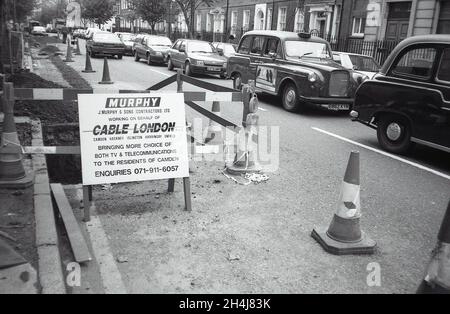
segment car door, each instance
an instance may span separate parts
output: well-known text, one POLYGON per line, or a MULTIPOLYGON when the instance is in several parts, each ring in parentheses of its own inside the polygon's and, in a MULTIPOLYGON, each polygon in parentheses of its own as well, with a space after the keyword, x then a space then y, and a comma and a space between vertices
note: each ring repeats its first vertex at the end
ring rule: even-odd
POLYGON ((147 38, 145 37, 143 37, 139 42, 136 48, 136 50, 138 53, 139 57, 144 58, 146 58, 146 54, 144 50, 145 49, 145 45, 147 38))
POLYGON ((256 72, 256 87, 262 91, 270 93, 275 93, 277 84, 278 77, 277 64, 281 61, 282 57, 280 44, 280 40, 275 37, 265 37, 262 43, 263 50, 261 55, 253 57, 255 61, 257 67, 256 72))
POLYGON ((443 46, 442 52, 438 68, 435 79, 437 84, 439 84, 439 89, 442 93, 443 101, 442 105, 440 109, 440 117, 437 124, 438 130, 438 140, 437 144, 444 146, 450 151, 450 45, 446 45, 448 46, 443 46))
POLYGON ((178 50, 178 55, 177 59, 178 65, 179 67, 183 67, 186 61, 187 57, 188 42, 186 41, 182 41, 178 50))

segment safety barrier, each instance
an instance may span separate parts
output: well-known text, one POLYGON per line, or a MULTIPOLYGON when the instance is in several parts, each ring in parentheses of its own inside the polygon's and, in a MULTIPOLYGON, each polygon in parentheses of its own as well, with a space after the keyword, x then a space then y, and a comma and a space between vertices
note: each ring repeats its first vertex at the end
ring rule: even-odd
MULTIPOLYGON (((58 100, 66 102, 77 102, 79 94, 112 94, 147 93, 158 90, 176 82, 178 93, 183 93, 185 104, 194 110, 220 125, 230 129, 235 132, 239 132, 242 128, 236 124, 222 117, 216 112, 212 112, 195 103, 200 101, 205 102, 243 102, 244 106, 244 111, 243 124, 245 127, 246 115, 250 113, 249 107, 251 97, 254 96, 254 91, 251 87, 243 89, 243 92, 199 80, 185 75, 180 70, 178 73, 151 87, 146 90, 96 89, 64 89, 42 88, 13 88, 11 83, 7 84, 10 86, 9 96, 12 101, 53 101, 58 100), (207 90, 208 91, 183 91, 183 82, 188 83, 207 90)), ((40 147, 23 147, 20 144, 16 145, 4 145, 0 150, 0 155, 14 155, 33 154, 56 155, 80 155, 82 149, 78 146, 40 147)), ((92 204, 92 186, 84 186, 83 189, 84 209, 85 209, 84 215, 85 221, 90 221, 90 212, 92 204)), ((190 184, 190 178, 184 178, 184 186, 186 210, 191 211, 190 184)), ((170 193, 174 192, 175 179, 170 179, 168 191, 170 193)), ((257 141, 257 136, 252 139, 257 141)))

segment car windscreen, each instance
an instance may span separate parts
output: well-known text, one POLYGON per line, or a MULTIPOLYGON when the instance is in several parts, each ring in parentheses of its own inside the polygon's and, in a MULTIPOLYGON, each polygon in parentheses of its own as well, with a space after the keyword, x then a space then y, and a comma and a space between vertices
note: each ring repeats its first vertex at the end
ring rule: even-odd
POLYGON ((355 70, 365 71, 370 72, 378 72, 380 68, 379 64, 376 63, 376 61, 369 57, 364 56, 350 55, 349 56, 349 57, 353 65, 355 70))
POLYGON ((233 45, 229 44, 225 44, 224 46, 223 44, 223 49, 225 54, 235 54, 236 52, 236 51, 233 45))
POLYGON ((287 57, 292 58, 324 58, 331 59, 331 53, 329 49, 327 44, 319 42, 311 42, 301 41, 289 40, 285 42, 285 48, 287 57))
POLYGON ((136 37, 136 35, 130 34, 121 34, 120 37, 123 41, 133 41, 136 37))
POLYGON ((104 42, 117 43, 121 43, 121 41, 118 36, 113 34, 107 33, 95 33, 93 38, 95 42, 96 41, 104 42))
POLYGON ((215 51, 212 45, 206 42, 191 42, 189 43, 188 44, 188 52, 193 53, 211 53, 215 52, 215 51))
POLYGON ((172 43, 170 39, 165 37, 150 37, 148 40, 149 44, 153 46, 168 46, 168 47, 172 46, 172 43))

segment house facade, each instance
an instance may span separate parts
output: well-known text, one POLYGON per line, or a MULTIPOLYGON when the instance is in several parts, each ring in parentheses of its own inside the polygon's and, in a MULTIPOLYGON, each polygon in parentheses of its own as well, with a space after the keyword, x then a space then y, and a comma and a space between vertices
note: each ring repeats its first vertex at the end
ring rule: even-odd
POLYGON ((359 38, 365 41, 385 40, 390 41, 399 41, 408 37, 418 35, 437 34, 450 34, 450 0, 344 0, 342 15, 347 17, 342 20, 341 29, 341 36, 348 38, 359 38))

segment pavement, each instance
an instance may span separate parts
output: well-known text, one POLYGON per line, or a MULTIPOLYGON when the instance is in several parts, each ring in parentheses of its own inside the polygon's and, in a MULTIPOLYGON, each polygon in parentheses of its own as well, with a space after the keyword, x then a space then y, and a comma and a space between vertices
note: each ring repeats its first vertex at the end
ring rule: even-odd
MULTIPOLYGON (((279 131, 279 169, 269 173, 270 181, 257 185, 241 186, 222 175, 223 162, 195 161, 192 175, 193 213, 182 211, 183 201, 181 182, 177 182, 175 195, 166 195, 167 182, 149 182, 114 185, 109 189, 96 189, 94 193, 97 209, 92 223, 86 226, 97 265, 102 288, 106 293, 379 293, 414 293, 423 277, 450 195, 448 154, 419 146, 408 156, 395 156, 379 150, 374 130, 350 121, 347 116, 313 110, 303 115, 285 112, 276 97, 260 96, 260 125, 272 126, 279 131), (361 151, 361 177, 362 229, 379 244, 377 253, 370 256, 334 256, 327 253, 309 236, 314 227, 329 225, 338 203, 339 192, 349 155, 352 150, 361 151), (373 264, 380 266, 381 284, 373 286, 368 282, 373 264)), ((107 88, 145 89, 174 74, 161 66, 149 66, 125 56, 123 60, 108 59, 113 84, 107 88)), ((103 59, 91 59, 95 74, 83 74, 85 51, 81 42, 83 56, 77 56, 71 65, 95 88, 100 88, 103 59)), ((225 102, 222 106, 222 116, 238 124, 242 117, 242 104, 225 102)), ((82 207, 79 188, 68 190, 75 212, 80 213, 82 207)), ((204 76, 205 81, 230 87, 233 82, 204 76)), ((201 118, 205 126, 208 121, 187 108, 187 120, 201 118)), ((186 83, 185 90, 199 90, 186 83)), ((176 90, 173 85, 163 90, 176 90)), ((210 104, 200 104, 210 109, 210 104)))

